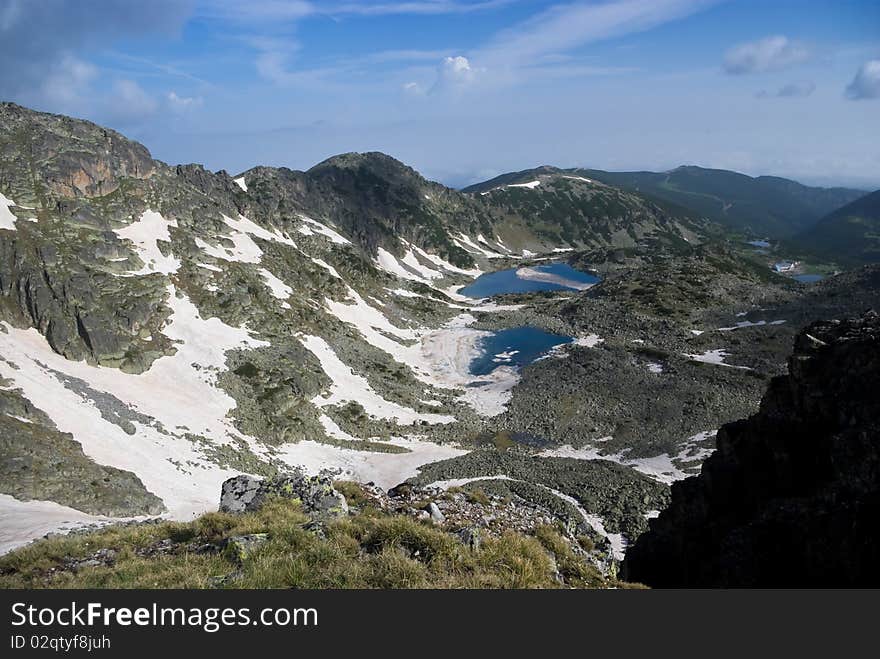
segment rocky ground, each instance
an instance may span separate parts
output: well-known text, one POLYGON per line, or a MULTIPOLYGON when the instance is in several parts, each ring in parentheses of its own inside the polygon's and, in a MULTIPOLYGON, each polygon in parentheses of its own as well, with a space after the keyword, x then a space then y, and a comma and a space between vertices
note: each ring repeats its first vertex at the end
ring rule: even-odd
POLYGON ((774 378, 762 400, 759 412, 750 418, 725 425, 718 433, 718 450, 703 464, 701 476, 673 485, 671 503, 627 553, 626 572, 630 578, 656 586, 723 587, 869 586, 880 583, 878 509, 880 490, 880 415, 876 393, 880 380, 880 318, 874 311, 855 319, 816 322, 797 335, 794 354, 788 359, 788 374, 774 378))

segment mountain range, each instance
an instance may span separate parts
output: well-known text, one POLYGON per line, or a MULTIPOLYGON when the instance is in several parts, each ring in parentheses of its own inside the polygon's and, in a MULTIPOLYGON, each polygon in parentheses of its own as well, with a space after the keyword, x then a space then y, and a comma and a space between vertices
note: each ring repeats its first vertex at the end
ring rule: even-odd
POLYGON ((527 182, 538 176, 551 174, 589 179, 639 194, 658 203, 667 203, 671 209, 709 219, 729 229, 746 232, 752 235, 777 239, 791 237, 805 230, 829 213, 865 195, 866 191, 853 189, 809 187, 788 179, 771 176, 753 177, 732 171, 691 166, 682 166, 666 172, 615 172, 578 168, 562 170, 547 166, 503 175, 491 180, 465 188, 465 192, 482 192, 500 186, 527 182))
POLYGON ((732 230, 791 236, 823 216, 863 217, 875 194, 849 205, 860 191, 810 188, 789 181, 684 167, 666 175, 629 175, 545 167, 506 175, 460 192, 429 180, 384 153, 339 154, 305 171, 260 166, 237 175, 156 161, 145 147, 95 123, 0 104, 0 530, 0 545, 5 551, 59 528, 162 516, 181 521, 216 508, 222 482, 244 474, 271 479, 332 469, 334 476, 401 493, 415 487, 420 508, 401 504, 399 514, 421 517, 440 492, 457 487, 507 513, 474 523, 493 538, 512 529, 532 535, 557 522, 584 560, 606 574, 669 499, 671 483, 698 472, 721 425, 754 414, 769 379, 781 375, 795 335, 812 321, 855 314, 880 303, 877 267, 854 269, 810 286, 776 274, 732 230), (531 285, 475 298, 465 288, 483 277, 531 285), (482 356, 492 363, 488 373, 474 374, 470 364, 482 356))

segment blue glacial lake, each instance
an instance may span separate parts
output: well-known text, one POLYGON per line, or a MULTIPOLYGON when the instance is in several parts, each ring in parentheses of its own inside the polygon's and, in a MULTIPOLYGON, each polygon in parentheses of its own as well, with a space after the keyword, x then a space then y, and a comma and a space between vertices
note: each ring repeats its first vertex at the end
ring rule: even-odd
POLYGON ((769 241, 764 240, 753 240, 746 243, 758 248, 768 248, 771 246, 769 241))
POLYGON ((794 275, 793 278, 798 281, 804 283, 815 283, 824 279, 824 275, 818 274, 800 274, 798 275, 794 275))
POLYGON ((459 291, 462 295, 474 298, 482 298, 501 294, 556 290, 581 290, 600 281, 599 277, 573 268, 566 263, 555 263, 551 264, 509 269, 484 274, 459 291))
POLYGON ((473 359, 470 365, 470 372, 474 375, 487 375, 500 366, 513 366, 519 368, 531 363, 555 346, 570 343, 573 339, 567 336, 553 334, 531 326, 524 326, 499 331, 481 340, 478 345, 481 355, 473 359))

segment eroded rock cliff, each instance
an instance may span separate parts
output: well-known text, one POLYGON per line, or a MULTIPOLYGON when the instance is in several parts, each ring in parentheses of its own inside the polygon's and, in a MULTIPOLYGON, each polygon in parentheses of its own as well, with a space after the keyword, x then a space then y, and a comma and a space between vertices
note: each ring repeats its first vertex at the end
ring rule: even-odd
POLYGON ((629 551, 624 569, 628 579, 660 587, 847 586, 880 584, 880 342, 880 316, 869 311, 859 319, 814 323, 797 336, 787 375, 772 379, 757 415, 724 426, 717 435, 717 451, 704 463, 701 475, 673 485, 671 504, 629 551))

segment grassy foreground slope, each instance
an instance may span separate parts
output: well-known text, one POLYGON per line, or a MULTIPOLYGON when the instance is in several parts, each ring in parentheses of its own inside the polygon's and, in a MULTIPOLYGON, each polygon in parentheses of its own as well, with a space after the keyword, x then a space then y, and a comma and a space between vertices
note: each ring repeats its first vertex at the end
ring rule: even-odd
MULTIPOLYGON (((190 523, 164 523, 112 526, 92 532, 47 538, 0 557, 0 588, 306 588, 602 588, 628 586, 605 577, 553 526, 540 526, 530 535, 509 531, 470 545, 431 523, 363 506, 350 517, 318 523, 302 512, 296 501, 278 499, 267 502, 258 512, 239 514, 209 513, 190 523)), ((353 483, 337 483, 352 503, 358 502, 359 486, 353 483)))

